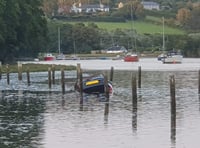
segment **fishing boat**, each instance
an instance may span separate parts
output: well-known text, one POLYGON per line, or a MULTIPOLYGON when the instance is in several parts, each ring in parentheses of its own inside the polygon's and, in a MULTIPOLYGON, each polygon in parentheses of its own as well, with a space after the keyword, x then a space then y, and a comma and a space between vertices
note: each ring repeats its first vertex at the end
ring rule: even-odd
POLYGON ((46 53, 48 54, 45 54, 44 59, 46 61, 52 61, 56 59, 57 58, 50 53, 46 53))
POLYGON ((124 61, 127 62, 138 62, 139 60, 138 55, 136 54, 128 54, 124 57, 124 61))
MULTIPOLYGON (((104 82, 105 84, 104 76, 102 75, 97 75, 99 76, 95 76, 84 78, 82 84, 83 90, 81 90, 85 93, 90 94, 100 94, 105 93, 105 86, 104 82)), ((112 85, 110 81, 108 81, 109 94, 112 94, 113 90, 113 89, 112 85)), ((75 85, 75 90, 79 91, 80 93, 80 82, 76 82, 75 85)))
POLYGON ((165 64, 173 64, 182 63, 182 59, 183 57, 181 53, 179 52, 171 51, 173 52, 168 52, 165 58, 162 59, 162 62, 165 64))

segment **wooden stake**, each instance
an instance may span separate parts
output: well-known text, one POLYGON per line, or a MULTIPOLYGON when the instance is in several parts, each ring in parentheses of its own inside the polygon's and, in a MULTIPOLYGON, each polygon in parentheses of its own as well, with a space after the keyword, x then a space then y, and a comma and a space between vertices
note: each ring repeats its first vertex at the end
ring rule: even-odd
POLYGON ((30 75, 29 68, 27 68, 27 83, 29 87, 30 85, 30 75))
POLYGON ((61 82, 62 92, 64 95, 65 91, 65 78, 64 69, 61 69, 61 82))
POLYGON ((9 65, 7 63, 6 68, 7 80, 7 84, 9 85, 10 84, 9 71, 9 65))
POLYGON ((111 67, 110 76, 110 81, 113 81, 113 77, 114 69, 115 68, 111 67))
POLYGON ((49 66, 48 71, 48 81, 49 89, 51 89, 51 68, 49 66))
POLYGON ((18 61, 18 80, 21 81, 22 79, 22 63, 18 61))

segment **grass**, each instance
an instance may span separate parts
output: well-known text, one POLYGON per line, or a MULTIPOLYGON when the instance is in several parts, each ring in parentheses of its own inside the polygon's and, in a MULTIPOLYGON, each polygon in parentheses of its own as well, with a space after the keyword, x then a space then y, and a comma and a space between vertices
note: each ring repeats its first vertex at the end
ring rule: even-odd
MULTIPOLYGON (((136 21, 132 23, 133 22, 130 21, 126 22, 94 22, 99 28, 105 29, 109 31, 111 31, 117 29, 131 29, 133 25, 133 29, 136 29, 138 34, 162 34, 163 30, 163 28, 162 24, 154 24, 150 22, 140 21, 136 21)), ((165 34, 178 35, 182 35, 186 33, 182 30, 177 28, 173 28, 168 26, 165 26, 165 34)), ((71 22, 73 24, 78 22, 71 22)), ((82 22, 86 24, 89 22, 82 22)), ((156 19, 155 17, 154 19, 156 19)), ((158 22, 158 19, 157 20, 158 22)))
MULTIPOLYGON (((54 65, 56 71, 63 69, 66 70, 74 70, 77 68, 74 66, 69 66, 61 65, 57 65, 41 64, 23 64, 22 67, 22 72, 26 72, 28 70, 31 72, 37 72, 48 71, 49 66, 51 69, 54 65)), ((17 64, 13 64, 15 65, 11 65, 7 66, 9 67, 9 73, 14 73, 18 72, 18 68, 17 64)), ((6 65, 2 65, 0 68, 1 73, 6 73, 7 71, 6 65)))

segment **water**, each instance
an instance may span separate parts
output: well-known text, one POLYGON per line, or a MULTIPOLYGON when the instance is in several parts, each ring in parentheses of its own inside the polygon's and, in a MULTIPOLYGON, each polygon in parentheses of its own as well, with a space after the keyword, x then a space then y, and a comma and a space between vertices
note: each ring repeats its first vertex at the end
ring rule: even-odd
MULTIPOLYGON (((109 106, 104 102, 100 102, 96 96, 92 96, 84 100, 83 107, 79 102, 80 95, 73 90, 74 80, 76 73, 75 71, 65 72, 66 82, 66 94, 62 95, 61 91, 61 87, 59 83, 60 79, 60 72, 56 72, 56 83, 50 91, 47 84, 47 73, 31 73, 31 85, 27 86, 24 74, 22 82, 18 82, 16 74, 11 74, 11 83, 8 87, 4 76, 0 83, 0 147, 16 147, 53 148, 57 147, 62 148, 87 148, 91 147, 98 148, 144 148, 148 147, 163 148, 167 148, 171 147, 178 148, 198 148, 200 144, 199 138, 200 132, 200 99, 198 93, 198 68, 197 70, 173 71, 166 70, 154 71, 147 70, 142 72, 142 82, 141 89, 138 89, 138 102, 137 109, 132 109, 131 80, 132 73, 137 74, 136 70, 132 71, 122 70, 119 71, 115 70, 113 83, 114 89, 114 93, 110 100, 109 106), (176 83, 176 125, 174 129, 171 122, 169 80, 169 75, 174 75, 176 83)), ((100 73, 103 71, 88 71, 87 74, 96 73, 100 73)))

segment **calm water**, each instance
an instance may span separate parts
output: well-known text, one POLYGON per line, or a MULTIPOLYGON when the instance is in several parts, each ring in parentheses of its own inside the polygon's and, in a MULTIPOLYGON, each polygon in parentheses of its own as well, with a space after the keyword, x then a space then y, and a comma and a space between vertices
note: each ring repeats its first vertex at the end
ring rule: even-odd
MULTIPOLYGON (((171 147, 178 148, 199 148, 200 142, 199 138, 200 132, 200 99, 198 93, 198 71, 192 71, 142 71, 142 88, 138 90, 138 102, 137 109, 132 110, 131 89, 131 71, 115 71, 113 83, 114 89, 114 93, 110 100, 109 107, 105 102, 101 102, 95 96, 91 96, 84 100, 83 107, 79 103, 79 93, 75 92, 73 88, 76 71, 65 72, 66 80, 66 92, 63 96, 60 92, 61 88, 59 83, 60 77, 60 72, 56 72, 56 84, 49 90, 47 84, 47 73, 31 73, 31 85, 27 86, 24 74, 22 82, 18 82, 16 74, 10 74, 11 85, 6 85, 5 75, 0 82, 0 147, 5 148, 21 147, 48 148, 92 148, 145 148, 149 147, 160 148, 167 148, 171 147), (171 125, 169 78, 170 75, 174 75, 176 83, 176 125, 174 129, 171 125)), ((101 71, 87 72, 89 73, 101 73, 101 71)), ((135 70, 133 73, 137 74, 135 70)))

